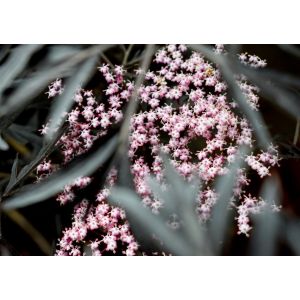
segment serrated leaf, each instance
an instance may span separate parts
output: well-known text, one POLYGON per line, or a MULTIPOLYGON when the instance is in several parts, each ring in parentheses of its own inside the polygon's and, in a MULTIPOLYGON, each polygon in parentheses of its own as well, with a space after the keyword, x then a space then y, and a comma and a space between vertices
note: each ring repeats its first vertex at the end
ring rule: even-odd
POLYGON ((55 145, 58 140, 63 133, 65 129, 63 128, 60 132, 55 138, 45 145, 43 147, 39 152, 35 159, 31 161, 28 165, 24 166, 20 171, 16 180, 5 192, 3 196, 7 196, 10 191, 15 187, 19 185, 38 165, 41 161, 47 157, 51 152, 55 150, 55 145))
POLYGON ((80 46, 76 45, 52 45, 49 50, 49 54, 47 56, 46 60, 51 64, 55 64, 67 59, 73 55, 81 51, 80 46))
POLYGON ((18 161, 19 161, 18 158, 18 153, 15 159, 12 167, 10 179, 6 188, 4 192, 5 194, 9 189, 10 191, 11 186, 12 186, 16 183, 17 179, 17 175, 18 161))
POLYGON ((278 235, 280 231, 280 212, 275 212, 271 210, 271 205, 274 204, 278 205, 280 202, 280 193, 277 181, 272 177, 265 179, 264 183, 262 187, 261 196, 266 203, 265 209, 258 214, 252 215, 253 225, 253 232, 251 238, 251 255, 262 255, 266 256, 275 255, 276 248, 276 244, 278 239, 278 235))
POLYGON ((20 142, 25 144, 25 143, 29 142, 34 145, 36 144, 40 146, 42 145, 43 140, 41 136, 39 136, 31 131, 32 129, 29 127, 16 124, 12 124, 9 128, 5 130, 9 135, 15 138, 20 142))
POLYGON ((75 54, 65 61, 58 65, 53 66, 45 65, 36 72, 32 77, 24 79, 19 85, 17 89, 9 96, 5 104, 2 105, 0 113, 0 127, 1 125, 1 118, 9 114, 15 113, 21 110, 21 111, 38 95, 45 89, 50 82, 54 80, 58 77, 62 77, 68 72, 72 71, 74 67, 88 59, 93 56, 101 52, 106 50, 112 46, 109 45, 97 45, 83 50, 80 52, 75 54))
POLYGON ((1 96, 5 88, 9 87, 17 75, 23 71, 23 70, 34 53, 42 47, 42 45, 20 45, 10 51, 12 52, 9 57, 6 61, 0 68, 0 96, 1 96))
POLYGON ((264 98, 285 111, 289 114, 297 119, 300 115, 299 94, 291 88, 293 86, 298 87, 300 83, 299 78, 282 72, 277 72, 274 70, 261 70, 259 71, 246 68, 242 66, 238 66, 237 69, 244 73, 250 81, 254 84, 260 89, 260 93, 264 98))
POLYGON ((134 192, 128 189, 117 187, 112 190, 110 198, 115 205, 121 206, 125 209, 133 229, 137 236, 145 242, 153 243, 152 236, 155 235, 163 243, 159 247, 177 255, 205 255, 210 253, 209 246, 209 242, 204 241, 206 238, 204 230, 199 222, 196 210, 195 200, 199 187, 199 183, 195 182, 186 182, 178 173, 169 162, 168 158, 164 155, 164 160, 166 179, 168 186, 167 190, 160 185, 152 176, 147 181, 152 190, 153 194, 163 202, 163 206, 157 215, 153 214, 150 209, 143 206, 142 201, 134 192), (172 215, 177 215, 181 225, 177 231, 167 226, 168 218, 172 215))
POLYGON ((78 88, 85 85, 95 68, 97 61, 97 56, 93 56, 86 61, 80 65, 73 75, 67 80, 63 94, 58 97, 55 101, 51 108, 49 120, 51 120, 49 128, 49 133, 45 136, 47 140, 51 139, 55 133, 57 127, 60 125, 63 114, 69 111, 72 106, 74 102, 74 96, 78 88))
POLYGON ((109 197, 110 201, 114 204, 122 207, 125 209, 131 225, 132 225, 133 230, 137 235, 141 235, 141 233, 149 238, 152 238, 153 234, 163 242, 163 248, 175 255, 196 255, 198 249, 193 248, 183 240, 181 236, 175 231, 167 227, 165 221, 158 216, 153 214, 150 210, 143 206, 141 200, 135 193, 126 188, 120 188, 117 187, 113 188, 109 197))
POLYGON ((64 186, 73 182, 76 178, 89 175, 98 169, 112 154, 117 144, 117 138, 113 137, 103 146, 92 154, 89 154, 84 160, 72 162, 70 166, 56 172, 40 183, 26 186, 17 194, 4 202, 2 206, 4 210, 14 209, 34 204, 50 198, 62 190, 64 186))
POLYGON ((238 154, 239 152, 239 156, 229 167, 228 165, 229 170, 228 174, 218 177, 215 183, 215 188, 216 192, 219 196, 217 202, 213 208, 212 211, 211 219, 208 226, 210 239, 212 240, 214 250, 216 254, 220 254, 221 248, 225 238, 225 234, 227 230, 230 219, 229 203, 233 195, 233 188, 236 181, 237 170, 242 167, 243 162, 242 158, 245 156, 249 149, 240 148, 238 154))

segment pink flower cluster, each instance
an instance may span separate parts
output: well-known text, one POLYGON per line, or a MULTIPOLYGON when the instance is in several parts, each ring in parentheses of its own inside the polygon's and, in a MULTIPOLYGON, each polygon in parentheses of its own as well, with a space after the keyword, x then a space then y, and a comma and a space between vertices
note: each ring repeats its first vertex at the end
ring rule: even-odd
POLYGON ((75 256, 82 255, 83 250, 87 251, 89 246, 92 255, 99 256, 106 252, 111 252, 116 254, 119 249, 125 249, 119 254, 134 255, 139 247, 134 237, 130 232, 129 224, 126 220, 124 211, 122 209, 115 207, 113 208, 104 201, 98 202, 97 206, 89 207, 88 201, 84 199, 80 204, 75 207, 74 216, 73 215, 74 220, 71 227, 64 230, 62 239, 59 242, 59 250, 57 251, 57 255, 71 255, 75 256), (80 244, 85 244, 85 249, 81 249, 80 244), (88 239, 89 243, 85 243, 88 239))
POLYGON ((242 63, 250 66, 256 68, 261 68, 266 66, 267 64, 265 60, 263 60, 257 56, 255 55, 251 55, 247 53, 241 53, 243 54, 239 54, 239 58, 242 63))
MULTIPOLYGON (((106 134, 109 127, 114 124, 119 122, 123 119, 123 114, 121 108, 121 103, 119 98, 115 96, 110 98, 108 102, 99 104, 95 98, 92 91, 86 91, 81 89, 74 95, 75 108, 69 113, 67 118, 69 129, 66 134, 64 134, 60 140, 62 146, 62 150, 66 163, 75 157, 88 151, 91 147, 96 139, 106 134)), ((115 84, 111 84, 106 91, 106 93, 115 93, 120 88, 115 84)), ((127 84, 129 88, 126 90, 129 94, 132 90, 132 85, 127 84)))
POLYGON ((57 79, 53 82, 52 82, 47 93, 45 94, 48 94, 48 98, 51 98, 62 94, 64 89, 63 90, 62 81, 61 79, 57 79))
POLYGON ((262 199, 258 200, 257 198, 253 197, 250 195, 244 197, 244 200, 242 204, 241 204, 237 207, 238 215, 237 220, 239 229, 238 234, 244 234, 249 237, 249 232, 252 228, 250 225, 250 220, 249 216, 252 212, 252 214, 256 214, 260 212, 263 206, 264 208, 265 204, 265 203, 262 199))
MULTIPOLYGON (((200 53, 192 52, 184 45, 169 45, 157 51, 154 61, 155 69, 146 71, 144 84, 138 90, 139 111, 131 119, 128 155, 131 161, 131 169, 136 190, 145 205, 151 208, 154 213, 159 213, 160 208, 164 205, 163 200, 155 197, 147 183, 147 177, 152 173, 164 185, 164 173, 162 160, 159 154, 161 150, 171 156, 171 162, 182 176, 188 181, 196 174, 203 184, 203 189, 197 195, 199 218, 204 221, 209 219, 211 211, 219 196, 212 186, 216 177, 227 174, 228 168, 240 154, 238 150, 242 144, 253 148, 254 142, 252 130, 248 122, 237 109, 236 103, 227 97, 227 85, 222 79, 220 72, 214 65, 205 60, 200 53)), ((99 68, 108 86, 104 92, 106 99, 100 103, 90 91, 78 90, 74 98, 74 107, 67 117, 68 129, 58 143, 64 157, 64 163, 89 150, 95 140, 106 134, 112 125, 121 121, 123 116, 122 110, 123 104, 129 100, 134 89, 134 84, 126 79, 125 67, 117 66, 112 70, 108 65, 104 65, 99 68)), ((59 243, 58 255, 81 255, 84 251, 84 246, 89 244, 93 254, 98 255, 108 252, 117 253, 119 246, 125 255, 134 255, 139 248, 129 228, 124 211, 106 203, 110 188, 116 180, 117 171, 112 169, 105 186, 95 196, 95 201, 89 207, 85 199, 75 208, 73 225, 65 231, 59 243)), ((245 187, 251 183, 244 169, 239 169, 234 192, 234 204, 237 208, 237 223, 240 233, 248 234, 251 228, 248 215, 264 202, 249 195, 245 197, 245 187)), ((276 149, 271 145, 268 151, 243 157, 250 167, 262 178, 270 174, 270 168, 278 163, 278 154, 276 149)), ((73 200, 77 189, 83 188, 97 178, 84 177, 65 187, 64 191, 57 197, 62 204, 73 200)), ((258 89, 241 77, 237 81, 249 104, 254 109, 258 109, 258 89)), ((263 67, 266 63, 257 57, 241 53, 240 60, 254 67, 263 67)), ((38 168, 38 175, 47 174, 53 169, 50 162, 44 162, 38 168)), ((49 97, 60 93, 58 81, 49 87, 49 97)), ((218 45, 214 51, 221 55, 224 51, 224 46, 218 45)))

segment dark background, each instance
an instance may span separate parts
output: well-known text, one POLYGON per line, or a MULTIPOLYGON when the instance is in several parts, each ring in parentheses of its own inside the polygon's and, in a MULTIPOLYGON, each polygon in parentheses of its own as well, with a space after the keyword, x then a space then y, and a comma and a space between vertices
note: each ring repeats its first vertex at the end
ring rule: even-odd
MULTIPOLYGON (((300 214, 300 150, 297 146, 292 145, 296 126, 296 120, 277 107, 268 99, 260 98, 260 110, 263 116, 274 141, 279 145, 282 158, 279 168, 272 169, 272 173, 279 175, 283 196, 282 203, 284 215, 288 218, 297 218, 300 214), (295 154, 290 156, 291 148, 295 154)), ((54 254, 57 239, 61 236, 62 230, 71 221, 72 203, 62 208, 53 198, 34 205, 19 209, 19 213, 27 219, 31 224, 48 242, 48 254, 54 254)), ((3 254, 18 255, 45 255, 45 251, 42 251, 33 238, 34 232, 25 232, 27 227, 19 218, 2 214, 2 236, 3 254)), ((300 60, 274 45, 243 45, 242 50, 267 60, 268 67, 300 77, 300 60)), ((45 94, 41 93, 33 103, 40 103, 27 108, 14 122, 24 127, 35 114, 37 129, 41 127, 48 113, 49 103, 45 94)), ((34 150, 30 144, 24 144, 29 153, 15 146, 7 140, 10 147, 8 151, 0 151, 0 180, 4 180, 9 173, 17 152, 26 160, 32 157, 34 150)), ((228 240, 223 249, 223 255, 249 255, 249 241, 247 237, 237 235, 235 224, 228 231, 228 240)), ((278 240, 276 255, 294 255, 298 253, 282 239, 278 240)), ((120 63, 122 59, 122 54, 118 46, 104 53, 114 63, 120 63)), ((97 71, 87 85, 87 89, 92 89, 99 93, 102 88, 99 75, 97 71)), ((47 53, 47 47, 40 51, 30 60, 29 69, 33 68, 47 53)), ((262 182, 259 178, 253 177, 252 192, 258 196, 262 182)), ((144 45, 137 45, 133 47, 137 53, 143 49, 144 45)), ((34 173, 29 180, 34 181, 34 173)), ((99 64, 103 62, 104 58, 100 58, 99 64)), ((8 90, 7 95, 12 91, 8 90)), ((38 135, 38 131, 34 132, 38 135)))

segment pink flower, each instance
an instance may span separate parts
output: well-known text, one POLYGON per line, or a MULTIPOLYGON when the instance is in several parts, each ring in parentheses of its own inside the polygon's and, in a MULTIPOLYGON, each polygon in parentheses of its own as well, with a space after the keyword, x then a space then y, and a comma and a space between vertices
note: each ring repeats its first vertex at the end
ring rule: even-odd
MULTIPOLYGON (((145 71, 145 82, 139 87, 136 101, 140 104, 139 109, 131 118, 129 132, 129 147, 128 152, 135 189, 141 198, 142 203, 150 208, 155 214, 159 214, 164 202, 160 199, 156 199, 147 183, 147 177, 152 171, 160 183, 164 183, 164 168, 159 152, 169 153, 171 162, 181 175, 187 181, 196 175, 203 183, 203 189, 197 198, 199 218, 203 221, 209 220, 212 209, 219 197, 213 189, 213 185, 217 176, 226 176, 230 166, 240 154, 238 150, 240 145, 246 145, 250 147, 255 143, 251 126, 245 118, 234 100, 226 93, 227 85, 222 79, 221 73, 216 66, 206 61, 200 53, 194 52, 190 53, 185 45, 169 45, 158 50, 154 58, 155 68, 145 71)), ((66 163, 89 150, 96 140, 106 135, 112 127, 123 119, 123 109, 130 100, 135 87, 133 82, 128 80, 124 66, 111 67, 105 64, 98 68, 104 79, 106 86, 100 99, 95 98, 92 91, 78 90, 74 97, 74 108, 68 115, 66 132, 57 144, 60 149, 66 163)), ((121 246, 120 253, 133 256, 139 248, 132 234, 124 212, 119 208, 110 206, 107 201, 111 188, 117 180, 117 172, 112 171, 107 178, 105 183, 91 201, 89 206, 84 199, 74 210, 74 221, 70 229, 65 231, 56 254, 81 255, 84 244, 89 243, 94 255, 102 255, 107 251, 115 253, 121 246)), ((251 196, 245 196, 245 186, 252 184, 245 170, 241 169, 238 174, 233 191, 235 199, 238 233, 248 236, 251 229, 250 214, 259 212, 264 202, 251 196)), ((261 178, 270 174, 270 168, 278 164, 278 151, 271 146, 267 151, 258 151, 242 158, 261 178)), ((97 185, 97 178, 82 177, 66 187, 65 191, 58 195, 57 200, 63 204, 73 200, 79 189, 83 189, 92 182, 97 185)), ((239 76, 236 81, 247 100, 249 107, 255 110, 259 108, 258 89, 247 82, 245 76, 239 76)), ((238 56, 241 62, 255 68, 264 67, 267 62, 254 55, 244 53, 238 56)), ((62 81, 58 79, 49 86, 48 96, 53 97, 63 92, 62 81)), ((53 165, 43 162, 37 169, 37 174, 41 179, 53 172, 53 165)), ((215 52, 219 55, 224 55, 225 49, 223 45, 216 45, 215 52)), ((48 124, 40 131, 47 134, 48 124)), ((144 70, 138 69, 135 74, 141 74, 144 70)), ((178 222, 173 221, 172 226, 176 227, 178 222)))
POLYGON ((48 92, 45 93, 48 94, 48 98, 52 98, 58 95, 61 95, 63 92, 62 80, 61 79, 57 79, 49 85, 49 89, 48 92))

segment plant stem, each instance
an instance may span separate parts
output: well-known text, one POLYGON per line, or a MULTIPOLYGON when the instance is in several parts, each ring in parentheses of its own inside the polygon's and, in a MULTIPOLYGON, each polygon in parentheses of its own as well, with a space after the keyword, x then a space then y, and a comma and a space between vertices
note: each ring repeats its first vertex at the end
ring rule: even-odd
POLYGON ((5 211, 6 215, 13 221, 21 227, 32 239, 37 245, 43 253, 47 255, 51 255, 51 246, 41 233, 21 214, 17 211, 16 210, 12 210, 10 211, 5 211))
POLYGON ((130 53, 133 47, 133 44, 130 44, 127 49, 125 53, 124 58, 122 64, 124 66, 127 64, 130 53))
POLYGON ((135 112, 138 105, 138 100, 137 102, 138 95, 138 91, 144 80, 145 74, 151 62, 151 59, 155 49, 154 45, 147 45, 145 51, 141 68, 143 71, 138 76, 135 82, 135 88, 131 97, 129 101, 128 107, 127 107, 123 124, 120 131, 119 140, 118 155, 124 155, 124 151, 128 142, 129 131, 130 124, 130 120, 132 116, 135 112))
POLYGON ((103 52, 100 54, 100 55, 106 63, 110 65, 111 68, 114 68, 114 65, 112 63, 103 52))

